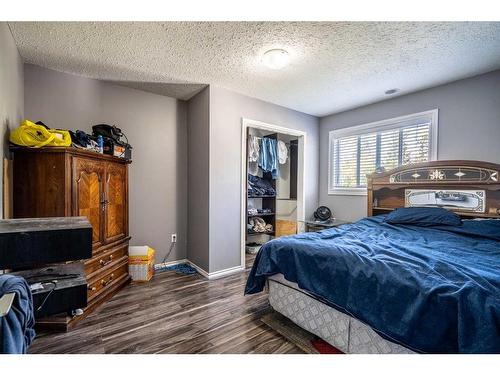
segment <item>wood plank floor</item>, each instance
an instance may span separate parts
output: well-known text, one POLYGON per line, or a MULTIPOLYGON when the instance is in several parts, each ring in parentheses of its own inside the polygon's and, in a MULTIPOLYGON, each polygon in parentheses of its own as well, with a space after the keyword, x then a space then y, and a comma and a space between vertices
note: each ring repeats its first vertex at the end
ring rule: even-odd
POLYGON ((251 269, 251 267, 252 267, 257 254, 252 254, 246 253, 245 256, 246 257, 245 261, 245 265, 247 270, 251 269))
POLYGON ((39 333, 28 352, 34 353, 303 353, 300 349, 260 321, 260 317, 269 310, 266 292, 250 296, 243 296, 243 290, 252 260, 249 256, 246 272, 210 281, 198 275, 180 275, 172 271, 156 274, 152 281, 146 284, 132 284, 127 286, 110 300, 102 308, 85 319, 69 333, 39 333))

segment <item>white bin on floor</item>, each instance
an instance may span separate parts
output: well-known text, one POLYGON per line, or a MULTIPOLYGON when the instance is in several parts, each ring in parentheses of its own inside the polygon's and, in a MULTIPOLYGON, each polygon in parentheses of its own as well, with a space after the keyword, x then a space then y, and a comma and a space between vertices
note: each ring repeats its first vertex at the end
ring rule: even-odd
POLYGON ((132 281, 140 282, 144 282, 149 281, 152 277, 154 273, 154 267, 155 257, 154 259, 155 250, 148 246, 129 246, 129 274, 131 275, 132 281))

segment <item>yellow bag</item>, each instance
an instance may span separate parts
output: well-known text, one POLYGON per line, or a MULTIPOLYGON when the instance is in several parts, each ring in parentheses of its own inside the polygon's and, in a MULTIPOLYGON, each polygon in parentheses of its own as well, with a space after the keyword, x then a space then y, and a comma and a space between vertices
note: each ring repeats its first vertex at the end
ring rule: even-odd
POLYGON ((10 142, 21 146, 37 148, 44 147, 67 147, 71 145, 71 137, 68 131, 52 129, 48 129, 44 126, 38 125, 28 120, 24 120, 17 129, 13 130, 10 134, 10 142))

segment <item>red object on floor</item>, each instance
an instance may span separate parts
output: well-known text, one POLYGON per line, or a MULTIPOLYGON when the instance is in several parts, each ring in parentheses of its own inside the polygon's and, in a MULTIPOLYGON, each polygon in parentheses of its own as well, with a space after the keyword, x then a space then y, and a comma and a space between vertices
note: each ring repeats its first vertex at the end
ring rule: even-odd
POLYGON ((329 344, 323 340, 319 338, 311 339, 311 343, 316 350, 321 354, 344 354, 343 352, 329 344))

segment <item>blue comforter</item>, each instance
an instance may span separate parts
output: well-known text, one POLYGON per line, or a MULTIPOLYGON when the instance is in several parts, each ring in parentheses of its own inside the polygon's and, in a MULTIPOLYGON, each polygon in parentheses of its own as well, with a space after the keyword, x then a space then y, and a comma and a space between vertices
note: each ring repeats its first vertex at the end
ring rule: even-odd
POLYGON ((383 337, 418 352, 431 353, 500 353, 500 220, 468 221, 457 227, 445 226, 423 227, 408 225, 391 225, 383 222, 384 215, 361 220, 356 223, 314 233, 307 233, 275 239, 265 244, 258 253, 246 285, 245 294, 253 294, 263 290, 267 276, 282 272, 284 277, 336 309, 349 314, 369 325, 383 337))
POLYGON ((35 337, 35 332, 34 327, 35 323, 32 296, 30 288, 26 281, 20 277, 7 274, 0 276, 0 297, 7 293, 15 293, 16 295, 10 312, 5 316, 0 319, 0 354, 24 354, 35 337))

